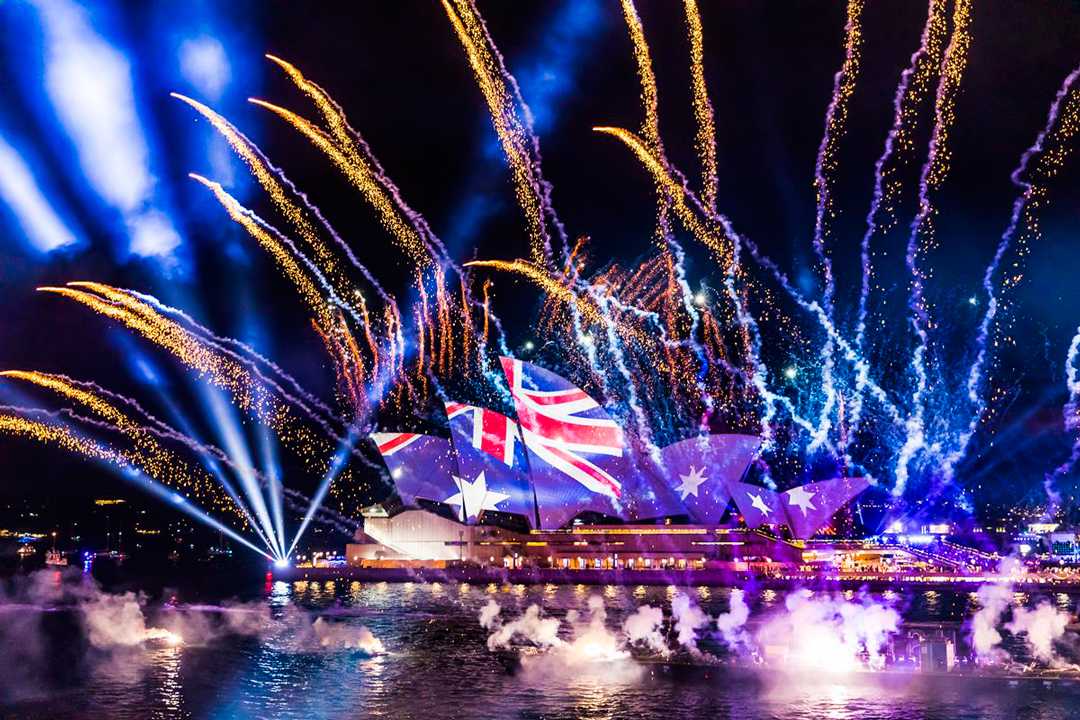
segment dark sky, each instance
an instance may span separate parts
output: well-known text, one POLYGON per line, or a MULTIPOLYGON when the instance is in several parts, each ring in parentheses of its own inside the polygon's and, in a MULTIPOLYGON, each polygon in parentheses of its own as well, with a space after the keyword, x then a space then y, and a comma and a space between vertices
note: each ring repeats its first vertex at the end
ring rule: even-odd
MULTIPOLYGON (((281 122, 243 102, 252 94, 309 113, 304 100, 261 54, 268 51, 294 63, 336 97, 411 202, 462 259, 525 256, 528 242, 479 92, 438 2, 353 2, 103 3, 90 7, 107 38, 128 56, 158 188, 184 241, 179 269, 164 273, 155 263, 124 257, 122 227, 100 206, 73 158, 72 147, 40 110, 43 49, 35 38, 35 15, 23 2, 0 3, 0 16, 16 30, 0 40, 7 82, 0 90, 0 131, 23 138, 84 232, 85 243, 75 252, 45 256, 26 250, 11 214, 0 214, 0 366, 66 372, 154 402, 132 374, 132 348, 140 348, 168 369, 169 363, 126 334, 71 303, 33 293, 36 285, 88 278, 147 291, 187 309, 219 332, 250 339, 318 392, 330 393, 331 372, 288 287, 208 194, 185 177, 190 170, 213 176, 206 148, 211 131, 166 93, 175 88, 199 97, 175 72, 173 24, 221 38, 234 72, 216 106, 253 138, 325 212, 364 261, 391 286, 403 287, 407 266, 362 202, 321 156, 281 122)), ((813 167, 834 74, 843 59, 844 4, 824 1, 701 1, 709 85, 716 111, 721 209, 796 278, 806 275, 814 210, 813 167)), ((616 2, 478 2, 495 39, 538 113, 545 173, 555 186, 554 203, 572 234, 591 234, 597 259, 629 261, 649 251, 653 222, 652 182, 624 147, 589 130, 596 124, 638 127, 640 113, 633 55, 616 2)), ((953 171, 941 196, 936 276, 942 297, 972 295, 1016 196, 1008 174, 1044 123, 1048 106, 1062 80, 1080 59, 1080 5, 1070 0, 982 0, 975 3, 972 45, 952 141, 953 171)), ((1029 277, 1021 288, 1024 365, 1022 422, 1059 426, 1066 345, 1076 325, 1080 175, 1074 162, 1056 181, 1042 221, 1044 237, 1028 259, 1029 277)), ((891 101, 900 72, 916 47, 927 8, 909 0, 878 0, 867 13, 865 58, 840 155, 837 273, 847 303, 858 281, 854 257, 872 187, 872 169, 891 120, 891 101)), ((687 46, 680 2, 639 2, 659 81, 662 131, 672 162, 694 177, 687 46)), ((0 438, 0 492, 80 494, 114 483, 107 473, 50 451, 0 438)), ((515 340, 525 336, 538 299, 532 289, 499 277, 499 310, 515 340)), ((267 208, 237 162, 230 188, 257 209, 267 208)), ((694 282, 716 274, 708 255, 692 247, 689 271, 694 282)), ((181 372, 165 369, 179 396, 188 394, 181 372)))

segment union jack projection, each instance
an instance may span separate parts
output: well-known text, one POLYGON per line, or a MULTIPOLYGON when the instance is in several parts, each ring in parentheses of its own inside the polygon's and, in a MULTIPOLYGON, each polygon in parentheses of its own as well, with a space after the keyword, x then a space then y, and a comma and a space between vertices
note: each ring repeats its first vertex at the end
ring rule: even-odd
POLYGON ((622 484, 600 465, 607 458, 622 458, 624 451, 624 436, 621 428, 600 406, 598 402, 560 376, 537 366, 516 359, 501 357, 502 366, 509 382, 524 442, 531 456, 572 478, 591 492, 618 500, 622 494, 622 484))
POLYGON ((471 447, 485 453, 511 467, 515 465, 516 450, 520 448, 519 432, 517 424, 510 418, 492 410, 456 402, 445 402, 446 415, 451 421, 451 428, 460 427, 464 433, 463 438, 467 438, 471 447), (455 423, 455 419, 465 418, 463 422, 455 423))
POLYGON ((517 424, 508 417, 489 409, 447 401, 445 405, 451 432, 451 441, 455 450, 460 474, 459 482, 463 495, 472 495, 472 503, 467 497, 468 512, 496 511, 522 515, 531 525, 535 523, 535 498, 529 478, 523 449, 519 440, 517 424))
POLYGON ((498 512, 519 515, 529 523, 547 529, 562 528, 583 512, 590 511, 632 522, 684 515, 692 522, 714 524, 722 520, 732 499, 747 526, 787 525, 796 537, 810 537, 838 510, 869 485, 863 478, 844 478, 798 486, 780 493, 741 481, 761 442, 756 436, 731 434, 691 438, 647 453, 628 441, 618 423, 588 394, 561 376, 527 362, 505 357, 500 359, 512 393, 517 421, 487 408, 447 401, 451 440, 412 433, 377 433, 372 436, 389 469, 403 503, 415 506, 418 498, 452 505, 463 522, 485 522, 485 513, 498 512))
POLYGON ((443 503, 457 490, 454 478, 458 473, 457 460, 450 442, 444 438, 415 433, 388 432, 371 434, 371 438, 387 466, 400 498, 405 505, 415 505, 418 498, 443 503))

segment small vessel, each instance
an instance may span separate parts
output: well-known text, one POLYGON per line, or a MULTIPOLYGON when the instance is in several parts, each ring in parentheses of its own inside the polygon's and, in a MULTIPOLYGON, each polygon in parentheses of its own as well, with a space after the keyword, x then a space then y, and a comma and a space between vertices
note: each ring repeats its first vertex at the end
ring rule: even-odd
POLYGON ((57 567, 65 567, 69 565, 69 560, 65 555, 54 548, 47 551, 45 559, 45 565, 57 567))

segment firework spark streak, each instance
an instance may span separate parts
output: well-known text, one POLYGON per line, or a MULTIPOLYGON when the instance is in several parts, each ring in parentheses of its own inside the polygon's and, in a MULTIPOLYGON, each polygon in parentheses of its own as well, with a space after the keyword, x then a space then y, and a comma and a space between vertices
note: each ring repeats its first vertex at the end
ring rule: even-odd
POLYGON ((223 524, 189 502, 186 498, 164 488, 123 455, 104 445, 81 437, 62 424, 57 424, 54 417, 42 411, 0 406, 0 433, 29 439, 46 444, 53 444, 67 451, 95 460, 107 463, 119 469, 124 476, 158 496, 169 501, 177 508, 270 560, 275 559, 232 529, 223 524), (31 419, 33 417, 49 419, 31 419))
POLYGON ((518 117, 513 100, 503 80, 502 62, 488 42, 488 36, 476 9, 469 0, 442 0, 443 7, 464 49, 477 81, 488 105, 493 125, 513 174, 516 198, 526 218, 532 243, 532 260, 538 264, 551 263, 552 251, 550 237, 545 222, 545 192, 531 151, 533 147, 531 132, 518 117))
MULTIPOLYGON (((849 0, 847 11, 845 57, 842 67, 835 75, 832 98, 826 111, 825 128, 816 159, 814 184, 817 197, 812 245, 821 267, 824 280, 822 304, 830 324, 834 323, 833 303, 835 291, 835 281, 827 242, 829 234, 829 221, 834 213, 831 182, 831 176, 837 168, 837 147, 848 113, 849 102, 854 90, 860 64, 862 48, 861 17, 864 5, 863 0, 849 0)), ((821 351, 821 379, 825 398, 815 432, 807 449, 812 452, 826 442, 831 428, 831 415, 836 403, 836 392, 833 377, 834 361, 832 340, 827 338, 821 351)))
POLYGON ((969 30, 971 11, 969 0, 955 0, 952 35, 945 53, 935 100, 935 121, 928 154, 920 175, 919 184, 918 211, 911 223, 905 259, 911 277, 909 307, 912 313, 911 324, 916 337, 916 347, 912 357, 915 385, 911 398, 912 412, 907 419, 907 438, 897 454, 893 492, 896 497, 903 496, 909 476, 909 466, 920 450, 929 449, 935 454, 941 449, 937 442, 927 448, 925 420, 925 398, 929 383, 928 368, 930 310, 924 291, 926 275, 919 258, 935 243, 934 234, 932 193, 944 182, 950 168, 951 151, 948 146, 948 139, 955 120, 955 103, 967 61, 967 53, 971 40, 969 30), (928 238, 923 245, 919 243, 922 237, 928 238))
MULTIPOLYGON (((887 135, 882 154, 875 163, 873 196, 866 220, 867 228, 862 238, 860 248, 862 271, 855 345, 858 352, 862 352, 865 333, 868 304, 873 277, 873 266, 871 258, 871 242, 877 234, 890 228, 896 221, 896 204, 902 183, 896 178, 896 161, 907 157, 914 145, 912 137, 918 109, 940 64, 946 33, 946 0, 931 0, 926 23, 921 34, 920 45, 912 56, 908 67, 902 73, 893 101, 894 112, 892 125, 887 135)), ((852 425, 857 429, 865 378, 858 377, 854 399, 852 425)))
MULTIPOLYGON (((1001 263, 1021 225, 1030 228, 1036 225, 1032 216, 1046 192, 1045 181, 1054 176, 1069 153, 1070 147, 1068 142, 1080 127, 1080 100, 1074 92, 1074 86, 1080 75, 1080 67, 1076 67, 1065 79, 1051 104, 1046 124, 1033 143, 1023 154, 1016 169, 1011 173, 1011 181, 1022 190, 1014 201, 1008 224, 984 273, 982 284, 987 303, 975 337, 976 357, 969 370, 966 386, 968 399, 972 407, 971 417, 966 429, 962 431, 953 450, 943 459, 942 470, 945 479, 951 479, 956 465, 964 456, 985 410, 985 401, 982 394, 984 365, 987 357, 987 342, 998 311, 999 299, 995 291, 995 279, 1001 263), (1028 167, 1034 158, 1036 166, 1028 167)), ((1072 363, 1076 348, 1071 347, 1068 369, 1073 374, 1072 363)), ((1070 396, 1073 387, 1070 382, 1070 396)))
POLYGON ((1071 471, 1080 459, 1080 401, 1080 370, 1077 365, 1080 354, 1080 328, 1078 328, 1069 345, 1065 366, 1068 398, 1063 409, 1064 427, 1067 432, 1077 435, 1069 458, 1045 477, 1044 488, 1052 506, 1056 508, 1060 503, 1061 497, 1055 486, 1056 481, 1071 471))

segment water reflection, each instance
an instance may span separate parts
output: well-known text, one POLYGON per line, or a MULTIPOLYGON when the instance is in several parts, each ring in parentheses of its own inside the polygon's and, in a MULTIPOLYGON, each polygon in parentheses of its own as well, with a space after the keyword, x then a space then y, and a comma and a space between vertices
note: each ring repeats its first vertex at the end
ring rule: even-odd
MULTIPOLYGON (((424 718, 428 720, 507 717, 564 720, 591 718, 658 720, 685 717, 802 719, 955 720, 991 719, 1061 720, 1074 716, 1074 697, 1004 688, 987 689, 1005 695, 989 699, 959 683, 928 694, 893 688, 885 691, 842 676, 795 686, 789 676, 773 682, 733 675, 722 667, 703 674, 681 673, 628 661, 629 672, 617 671, 618 664, 604 664, 596 670, 550 666, 534 673, 508 667, 503 656, 489 651, 477 619, 481 608, 494 595, 508 617, 517 617, 530 603, 542 603, 545 615, 561 618, 596 594, 604 597, 610 629, 617 627, 642 604, 657 606, 670 618, 670 597, 687 591, 712 617, 728 610, 730 589, 622 586, 457 584, 457 589, 419 583, 390 584, 341 581, 274 583, 263 599, 281 617, 299 616, 309 628, 314 617, 355 629, 365 625, 389 650, 372 658, 357 649, 296 642, 296 634, 225 637, 203 644, 139 651, 76 687, 81 704, 75 713, 61 699, 46 699, 29 711, 10 717, 139 720, 147 718, 278 718, 311 720, 344 717, 424 718)), ((920 594, 893 599, 918 619, 961 618, 968 604, 967 594, 920 594)), ((785 594, 769 589, 747 594, 757 616, 783 604, 785 594)), ((1052 600, 1059 607, 1075 603, 1075 597, 1054 593, 1052 600)))

